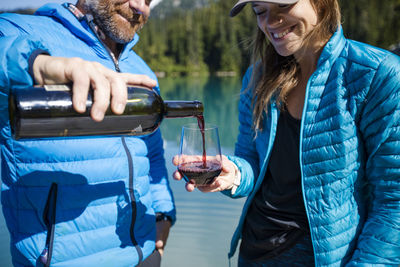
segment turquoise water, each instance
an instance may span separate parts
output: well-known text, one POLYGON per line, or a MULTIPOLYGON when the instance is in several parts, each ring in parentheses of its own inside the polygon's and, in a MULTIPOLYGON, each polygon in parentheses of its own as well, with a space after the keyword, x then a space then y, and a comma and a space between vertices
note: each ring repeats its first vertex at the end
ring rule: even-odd
MULTIPOLYGON (((201 267, 220 267, 229 265, 227 255, 229 248, 230 240, 238 220, 244 200, 233 200, 219 193, 204 194, 198 191, 188 193, 184 188, 184 183, 171 178, 170 183, 174 194, 177 210, 177 221, 171 230, 162 262, 162 267, 178 267, 182 266, 201 267)), ((201 100, 205 107, 205 119, 207 123, 211 123, 219 126, 219 133, 223 154, 232 154, 235 140, 238 131, 237 112, 238 95, 240 88, 240 80, 236 78, 168 78, 160 80, 162 95, 165 100, 201 100)), ((170 177, 175 168, 171 163, 171 159, 178 151, 181 128, 183 124, 195 122, 193 118, 169 119, 164 120, 161 127, 165 141, 165 156, 170 177)), ((9 236, 2 214, 0 210, 0 266, 5 267, 11 266, 11 258, 9 250, 9 236)), ((232 261, 232 266, 236 266, 236 256, 232 261)))

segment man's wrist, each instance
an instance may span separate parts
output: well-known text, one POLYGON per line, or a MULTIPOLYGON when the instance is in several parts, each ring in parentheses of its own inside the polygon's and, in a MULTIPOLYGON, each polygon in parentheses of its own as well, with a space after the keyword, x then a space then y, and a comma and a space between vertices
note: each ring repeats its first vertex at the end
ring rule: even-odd
POLYGON ((161 212, 157 212, 155 215, 156 219, 156 222, 164 221, 168 221, 172 223, 172 218, 164 213, 161 212))

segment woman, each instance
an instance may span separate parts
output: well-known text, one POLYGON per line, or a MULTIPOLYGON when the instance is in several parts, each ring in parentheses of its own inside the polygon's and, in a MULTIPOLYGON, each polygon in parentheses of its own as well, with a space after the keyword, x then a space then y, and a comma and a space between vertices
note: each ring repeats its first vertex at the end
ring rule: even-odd
MULTIPOLYGON (((340 24, 340 13, 337 0, 282 0, 252 1, 240 0, 232 9, 231 16, 235 16, 247 3, 251 4, 257 19, 258 33, 254 44, 253 63, 245 74, 239 108, 239 135, 234 155, 223 160, 223 172, 210 185, 198 187, 203 192, 221 191, 234 198, 248 195, 238 227, 234 235, 229 256, 233 256, 240 238, 239 266, 378 266, 399 266, 400 257, 400 58, 391 53, 365 44, 345 39, 340 24)), ((188 183, 186 187, 188 191, 193 191, 196 185, 188 183)), ((175 171, 174 178, 180 180, 182 175, 175 171)), ((179 158, 174 158, 174 164, 178 163, 179 158)))

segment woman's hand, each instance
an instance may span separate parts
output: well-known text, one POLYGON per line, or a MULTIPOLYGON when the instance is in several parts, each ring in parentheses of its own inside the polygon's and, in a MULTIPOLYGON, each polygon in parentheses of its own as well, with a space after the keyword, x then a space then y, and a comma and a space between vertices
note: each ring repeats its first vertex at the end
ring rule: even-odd
POLYGON ((136 85, 151 88, 157 85, 156 81, 151 79, 145 75, 138 75, 127 73, 119 73, 105 67, 101 64, 97 62, 86 61, 79 58, 70 58, 54 57, 46 55, 38 55, 33 64, 33 73, 36 84, 42 85, 47 84, 58 84, 73 83, 72 90, 73 90, 72 99, 74 109, 80 113, 85 112, 89 89, 93 89, 93 104, 91 110, 91 116, 94 121, 102 121, 111 101, 111 110, 116 114, 122 114, 125 108, 127 97, 127 85, 136 85))
MULTIPOLYGON (((234 163, 227 158, 226 156, 222 156, 222 170, 219 176, 215 178, 211 184, 201 185, 197 185, 192 182, 187 182, 185 186, 188 192, 192 192, 196 188, 203 192, 217 192, 231 189, 233 188, 237 170, 234 163)), ((182 156, 176 155, 178 156, 174 156, 172 161, 175 166, 179 166, 180 162, 186 162, 195 160, 196 161, 202 160, 202 156, 182 156)), ((176 180, 180 180, 183 178, 180 172, 177 169, 173 174, 173 178, 176 180)))

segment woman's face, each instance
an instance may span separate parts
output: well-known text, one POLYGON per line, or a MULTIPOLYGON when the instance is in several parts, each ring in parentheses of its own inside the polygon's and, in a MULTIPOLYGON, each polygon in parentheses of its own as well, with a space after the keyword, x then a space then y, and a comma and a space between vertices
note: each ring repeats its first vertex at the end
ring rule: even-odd
POLYGON ((314 28, 318 21, 318 17, 309 0, 300 0, 296 3, 291 5, 285 5, 260 2, 254 2, 252 6, 257 18, 258 27, 261 29, 274 47, 278 54, 282 56, 297 55, 295 54, 303 51, 303 44, 306 37, 314 28))

